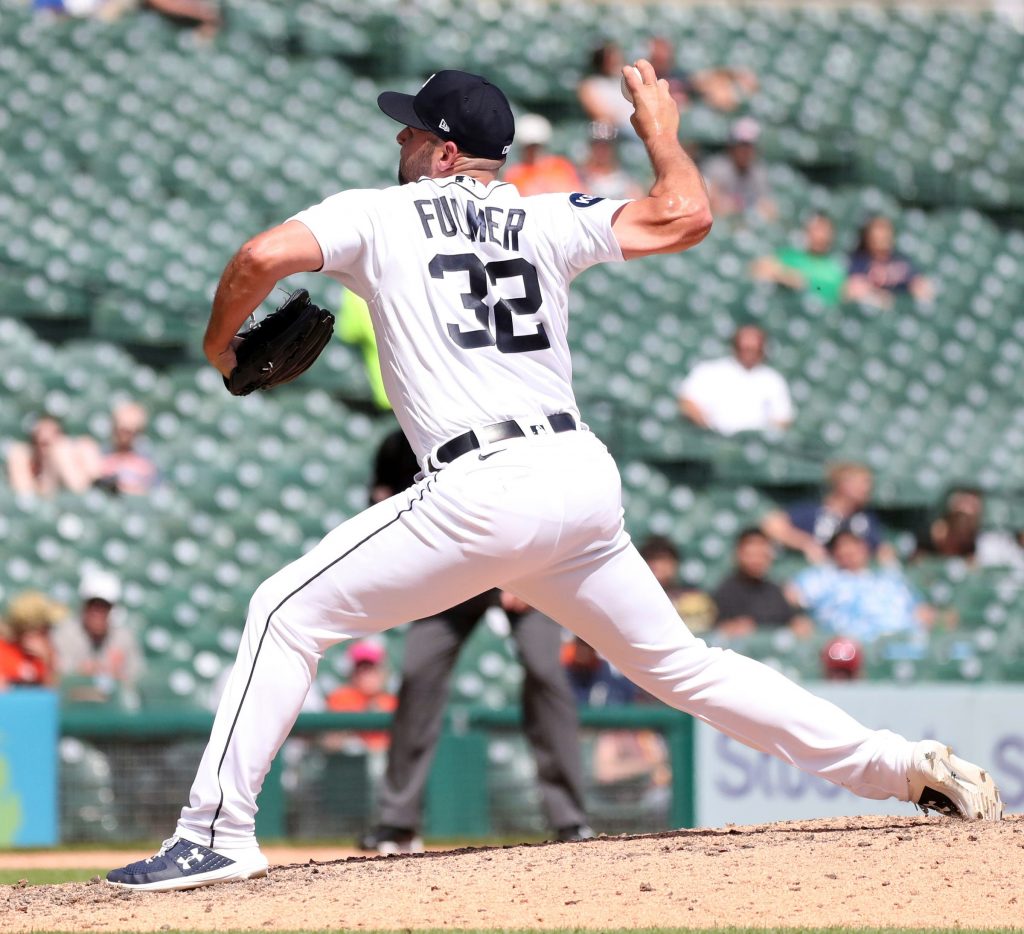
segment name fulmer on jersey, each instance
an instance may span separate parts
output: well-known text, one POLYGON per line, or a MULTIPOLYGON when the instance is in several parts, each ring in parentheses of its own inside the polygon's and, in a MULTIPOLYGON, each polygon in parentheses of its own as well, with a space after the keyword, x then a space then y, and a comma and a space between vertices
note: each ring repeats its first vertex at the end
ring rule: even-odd
POLYGON ((478 210, 472 202, 461 204, 454 198, 443 196, 435 198, 414 200, 414 204, 420 219, 425 236, 430 240, 436 236, 454 237, 460 234, 471 241, 495 243, 510 251, 519 251, 519 234, 525 225, 526 211, 520 208, 507 209, 495 206, 488 206, 478 210))

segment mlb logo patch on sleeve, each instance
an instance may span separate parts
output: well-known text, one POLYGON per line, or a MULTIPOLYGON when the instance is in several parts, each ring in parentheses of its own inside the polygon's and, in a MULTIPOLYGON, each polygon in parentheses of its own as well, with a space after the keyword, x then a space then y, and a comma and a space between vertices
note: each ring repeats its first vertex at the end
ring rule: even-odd
POLYGON ((580 193, 574 193, 569 196, 569 200, 572 205, 581 208, 589 207, 602 201, 603 197, 596 196, 580 193))

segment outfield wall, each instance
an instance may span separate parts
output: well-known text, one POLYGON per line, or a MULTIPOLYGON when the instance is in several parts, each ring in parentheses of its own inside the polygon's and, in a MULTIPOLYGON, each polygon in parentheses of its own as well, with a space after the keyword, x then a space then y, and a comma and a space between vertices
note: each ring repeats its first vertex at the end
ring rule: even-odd
MULTIPOLYGON (((45 691, 19 691, 0 696, 0 846, 45 845, 61 839, 110 843, 168 832, 187 793, 212 722, 211 714, 190 709, 127 713, 81 706, 60 713, 60 781, 56 782, 56 697, 45 691)), ((914 813, 907 803, 866 801, 735 742, 679 713, 661 706, 640 706, 583 710, 581 720, 588 810, 597 829, 608 833, 649 832, 684 826, 715 826, 846 815, 914 813), (626 747, 636 731, 660 736, 666 779, 658 786, 647 773, 603 782, 593 754, 601 737, 619 736, 626 747)), ((434 839, 526 838, 544 836, 532 760, 521 734, 518 709, 451 708, 427 790, 424 829, 434 839)), ((384 753, 369 753, 352 739, 358 731, 387 727, 388 714, 303 714, 269 775, 261 798, 258 828, 262 838, 345 838, 373 822, 375 788, 383 769, 384 753)), ((990 768, 1001 788, 1008 812, 1024 809, 1024 686, 941 684, 822 684, 809 686, 867 724, 917 737, 938 738, 953 744, 959 753, 990 768)))
MULTIPOLYGON (((959 754, 990 769, 1000 787, 1008 812, 1024 808, 1024 687, 1003 685, 917 684, 903 686, 878 684, 810 684, 812 691, 828 698, 869 726, 890 729, 912 738, 935 738, 952 745, 959 754)), ((699 825, 749 824, 781 820, 848 815, 912 813, 905 802, 894 801, 867 801, 822 780, 808 776, 766 754, 757 753, 701 724, 696 737, 696 815, 699 825)))

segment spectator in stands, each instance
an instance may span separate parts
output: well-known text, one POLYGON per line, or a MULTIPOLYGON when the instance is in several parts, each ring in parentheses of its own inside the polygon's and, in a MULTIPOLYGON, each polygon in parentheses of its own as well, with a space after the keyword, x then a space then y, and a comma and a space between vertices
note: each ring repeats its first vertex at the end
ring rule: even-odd
POLYGON ((871 545, 865 537, 849 529, 838 531, 828 545, 831 562, 807 568, 796 576, 785 591, 791 602, 808 610, 817 626, 825 632, 853 638, 867 645, 881 636, 912 632, 932 626, 935 620, 935 610, 922 602, 909 586, 897 564, 893 563, 877 568, 871 566, 871 545))
POLYGON ((520 152, 520 161, 508 167, 505 173, 505 180, 516 187, 521 195, 528 196, 547 193, 581 191, 582 187, 576 168, 567 158, 547 151, 552 135, 551 123, 542 116, 535 114, 525 114, 516 121, 516 139, 520 152))
POLYGON ((594 649, 580 637, 576 636, 563 644, 561 657, 576 703, 581 706, 614 706, 632 703, 636 697, 638 690, 635 685, 617 670, 594 649))
POLYGON ((959 488, 950 491, 945 498, 945 511, 931 523, 924 535, 919 538, 915 558, 926 556, 961 558, 970 563, 974 563, 976 558, 983 511, 983 500, 981 491, 973 488, 959 488))
POLYGON ((94 442, 90 442, 90 459, 95 461, 95 484, 114 493, 128 495, 142 495, 147 493, 159 482, 159 471, 151 458, 145 451, 145 442, 142 437, 147 421, 146 411, 139 403, 127 401, 115 406, 112 412, 112 431, 110 448, 102 453, 94 442))
MULTIPOLYGON (((327 696, 327 710, 338 712, 361 712, 376 711, 393 713, 397 706, 397 699, 395 695, 387 691, 388 674, 385 649, 380 643, 370 640, 362 640, 353 644, 348 651, 348 657, 352 667, 349 683, 339 687, 327 696)), ((388 730, 359 731, 356 735, 369 751, 385 750, 389 743, 388 730)))
POLYGON ((341 341, 358 349, 363 354, 364 366, 373 401, 377 408, 383 411, 391 411, 391 406, 384 385, 380 364, 375 333, 369 308, 366 301, 347 288, 343 290, 335 327, 335 333, 341 341))
POLYGON ((760 136, 760 127, 753 118, 745 117, 736 121, 731 128, 727 152, 709 158, 703 166, 703 173, 708 186, 712 210, 715 217, 741 216, 747 219, 757 218, 763 221, 773 221, 778 213, 766 172, 758 157, 757 143, 760 136))
POLYGON ((66 617, 67 609, 38 591, 24 591, 10 601, 0 631, 0 690, 10 687, 23 686, 50 687, 56 683, 55 652, 50 630, 66 617))
POLYGON ((618 158, 617 147, 618 131, 605 124, 592 124, 587 156, 580 168, 581 189, 587 193, 600 197, 616 199, 634 199, 642 196, 642 190, 635 180, 622 168, 618 158))
POLYGON ((919 273, 908 258, 895 250, 895 236, 892 222, 884 216, 877 215, 870 218, 861 229, 856 247, 849 260, 848 273, 844 294, 848 300, 870 304, 883 308, 891 307, 894 295, 908 293, 921 302, 931 301, 934 291, 931 282, 919 273))
POLYGON ((678 387, 677 396, 682 414, 697 426, 725 435, 746 431, 773 432, 784 431, 794 420, 794 411, 787 383, 783 376, 765 363, 765 334, 758 326, 748 325, 738 328, 733 337, 733 353, 729 356, 699 363, 678 387))
POLYGON ((121 597, 121 582, 115 574, 101 569, 92 569, 83 574, 78 592, 82 602, 79 618, 66 620, 54 633, 58 669, 62 677, 67 699, 78 702, 103 702, 118 701, 129 707, 137 706, 136 685, 144 669, 143 657, 134 632, 119 619, 118 605, 121 597))
POLYGON ((769 578, 774 558, 774 549, 768 537, 757 527, 743 529, 736 540, 734 569, 718 586, 712 594, 717 610, 716 631, 730 637, 741 637, 750 635, 759 628, 777 628, 789 625, 798 635, 809 635, 813 627, 809 619, 792 604, 779 586, 769 578))
POLYGON ((577 91, 582 108, 592 122, 612 127, 626 138, 635 140, 636 136, 630 120, 633 113, 633 106, 621 93, 622 71, 624 60, 621 48, 614 42, 608 41, 599 46, 592 52, 589 72, 579 83, 577 91))
POLYGON ((950 490, 946 496, 944 513, 932 522, 925 535, 919 539, 915 558, 929 556, 962 558, 970 564, 985 567, 1005 567, 1024 570, 1024 551, 1018 536, 1004 531, 982 531, 985 504, 983 492, 978 488, 961 486, 950 490))
POLYGON ((675 52, 671 42, 663 36, 654 36, 649 39, 648 57, 659 79, 667 79, 671 94, 682 110, 692 101, 700 100, 716 110, 727 112, 735 111, 746 99, 758 90, 758 80, 754 72, 746 68, 722 66, 689 72, 677 68, 675 61, 675 52))
POLYGON ((708 631, 713 624, 716 614, 715 606, 709 595, 698 587, 679 580, 681 556, 677 548, 667 537, 652 534, 640 544, 638 550, 692 633, 698 633, 708 631))
POLYGON ((826 545, 840 531, 850 530, 866 541, 873 552, 881 548, 880 558, 888 561, 893 555, 882 543, 883 528, 876 514, 868 509, 873 487, 873 474, 867 466, 855 463, 838 463, 829 468, 829 488, 821 501, 801 501, 784 510, 772 511, 762 520, 761 528, 772 541, 803 554, 811 563, 822 563, 828 559, 826 545))
POLYGON ((802 248, 785 247, 773 255, 760 258, 752 266, 752 275, 757 280, 775 283, 796 291, 807 291, 815 294, 828 304, 834 305, 840 303, 846 278, 846 266, 833 251, 834 229, 832 221, 825 215, 817 211, 809 217, 804 227, 804 244, 802 248))
POLYGON ((14 493, 45 497, 55 495, 59 490, 83 491, 91 485, 95 477, 91 452, 95 443, 89 439, 66 436, 57 418, 42 415, 33 425, 28 443, 19 442, 11 445, 7 455, 7 466, 10 485, 14 493))

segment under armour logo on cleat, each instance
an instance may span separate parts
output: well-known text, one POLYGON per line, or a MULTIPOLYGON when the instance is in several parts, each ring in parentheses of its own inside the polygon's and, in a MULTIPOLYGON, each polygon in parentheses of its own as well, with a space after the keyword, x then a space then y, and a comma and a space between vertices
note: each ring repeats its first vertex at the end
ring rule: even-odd
POLYGON ((200 864, 206 857, 201 853, 198 847, 194 847, 191 851, 189 855, 177 858, 176 862, 181 866, 183 870, 187 871, 191 869, 194 861, 196 865, 200 864))

